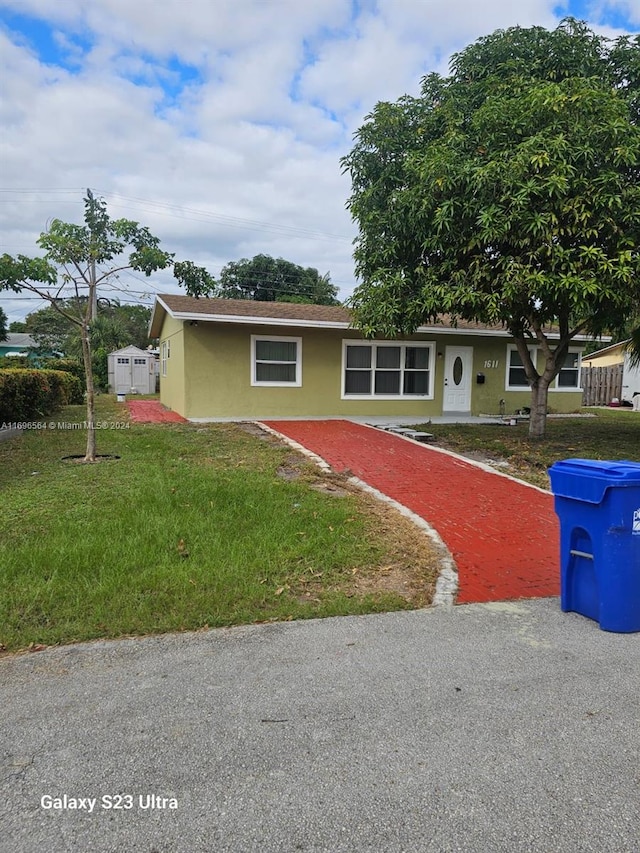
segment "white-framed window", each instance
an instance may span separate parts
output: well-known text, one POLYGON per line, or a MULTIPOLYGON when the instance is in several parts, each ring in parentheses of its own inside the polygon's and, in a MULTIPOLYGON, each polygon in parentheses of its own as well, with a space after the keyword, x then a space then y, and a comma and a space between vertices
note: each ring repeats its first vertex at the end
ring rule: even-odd
POLYGON ((581 389, 580 378, 581 380, 581 350, 575 349, 570 349, 565 357, 559 373, 550 389, 556 391, 576 391, 581 389))
MULTIPOLYGON (((549 389, 551 391, 561 391, 580 390, 581 362, 581 349, 570 349, 565 358, 559 373, 549 389)), ((506 390, 528 390, 530 386, 527 380, 523 363, 515 345, 509 344, 507 350, 507 363, 506 390)), ((536 347, 528 347, 535 366, 536 362, 537 352, 536 347)))
MULTIPOLYGON (((523 362, 515 344, 510 344, 507 346, 506 373, 505 386, 506 390, 530 390, 530 385, 527 379, 523 362)), ((534 365, 536 365, 536 347, 527 347, 531 355, 534 365)))
POLYGON ((302 338, 297 337, 267 336, 251 335, 251 386, 301 387, 302 383, 302 338))
POLYGON ((117 359, 117 363, 120 364, 129 364, 129 358, 127 357, 118 357, 117 359))
POLYGON ((170 358, 170 341, 163 341, 161 345, 161 376, 167 376, 168 359, 170 358))
POLYGON ((427 342, 368 342, 344 340, 343 345, 342 374, 342 398, 363 398, 392 399, 397 397, 422 398, 433 398, 433 374, 434 344, 427 342))

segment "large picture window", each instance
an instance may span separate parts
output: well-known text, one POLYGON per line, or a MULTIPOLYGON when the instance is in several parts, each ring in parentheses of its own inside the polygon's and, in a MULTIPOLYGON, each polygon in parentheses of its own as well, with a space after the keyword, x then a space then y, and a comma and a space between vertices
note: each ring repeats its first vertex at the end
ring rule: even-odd
POLYGON ((429 397, 433 396, 432 383, 432 371, 433 343, 364 343, 345 341, 343 345, 343 397, 429 397))
POLYGON ((301 338, 275 337, 263 337, 253 335, 251 339, 251 357, 252 369, 251 384, 257 386, 268 386, 297 387, 301 386, 301 338))

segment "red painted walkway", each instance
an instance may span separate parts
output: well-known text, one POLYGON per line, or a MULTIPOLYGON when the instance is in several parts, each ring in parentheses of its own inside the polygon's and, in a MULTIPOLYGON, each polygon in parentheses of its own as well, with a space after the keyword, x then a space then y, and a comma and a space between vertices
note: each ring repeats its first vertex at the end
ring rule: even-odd
POLYGON ((354 475, 410 509, 436 529, 452 554, 459 572, 458 603, 482 602, 559 595, 559 527, 551 495, 482 469, 463 460, 377 429, 339 420, 327 421, 271 421, 268 425, 322 457, 337 471, 350 470, 354 475))
POLYGON ((127 403, 129 410, 131 422, 144 423, 187 423, 186 419, 174 412, 165 408, 159 401, 151 400, 128 400, 127 403))

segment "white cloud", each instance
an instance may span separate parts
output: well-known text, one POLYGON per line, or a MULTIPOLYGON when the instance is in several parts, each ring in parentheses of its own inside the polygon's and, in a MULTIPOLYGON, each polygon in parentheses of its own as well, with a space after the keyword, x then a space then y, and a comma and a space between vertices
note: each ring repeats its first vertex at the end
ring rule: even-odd
MULTIPOLYGON (((463 0, 277 0, 162 0, 4 0, 3 8, 42 19, 52 27, 52 48, 66 52, 65 68, 39 60, 36 47, 0 31, 0 71, 3 81, 0 187, 30 192, 0 192, 0 251, 34 253, 37 236, 51 217, 81 221, 83 188, 91 186, 107 197, 112 215, 137 218, 159 235, 167 249, 208 265, 215 274, 228 261, 263 252, 329 271, 347 297, 354 283, 351 241, 355 231, 345 207, 350 181, 340 172, 339 157, 350 149, 353 132, 377 101, 419 91, 420 78, 431 69, 446 73, 449 55, 483 34, 516 24, 555 26, 554 0, 489 0, 484 4, 463 0), (195 70, 184 80, 180 63, 195 70)), ((0 296, 1 303, 14 320, 25 314, 25 305, 0 296)), ((640 0, 619 0, 617 6, 637 21, 640 0)), ((133 291, 146 290, 150 283, 127 278, 133 291)))

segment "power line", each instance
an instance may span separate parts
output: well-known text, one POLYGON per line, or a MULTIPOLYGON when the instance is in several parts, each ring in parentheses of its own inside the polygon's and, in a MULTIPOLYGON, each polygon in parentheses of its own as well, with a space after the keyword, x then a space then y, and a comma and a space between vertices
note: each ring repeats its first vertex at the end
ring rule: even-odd
MULTIPOLYGON (((336 240, 352 242, 352 236, 341 235, 277 223, 243 218, 201 209, 182 206, 172 203, 129 196, 120 193, 101 190, 95 191, 111 204, 126 210, 140 209, 159 215, 168 215, 176 219, 204 222, 211 221, 223 226, 249 230, 268 231, 294 237, 321 240, 336 240)), ((17 189, 7 188, 0 188, 0 193, 10 193, 27 194, 46 193, 67 194, 80 192, 74 189, 21 188, 17 189)), ((82 193, 87 192, 83 188, 82 193)))

